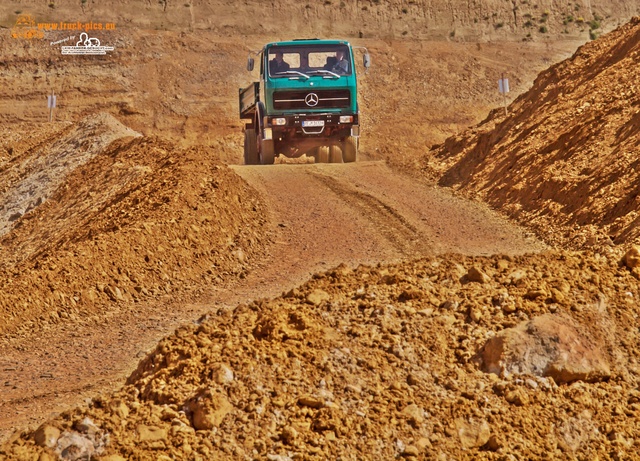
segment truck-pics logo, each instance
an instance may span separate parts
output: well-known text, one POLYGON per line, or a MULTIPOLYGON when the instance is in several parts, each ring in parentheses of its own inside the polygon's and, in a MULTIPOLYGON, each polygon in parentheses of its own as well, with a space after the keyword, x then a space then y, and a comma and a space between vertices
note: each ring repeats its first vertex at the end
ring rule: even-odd
POLYGON ((99 39, 95 38, 90 38, 87 33, 84 32, 80 34, 80 39, 75 46, 62 46, 61 49, 63 55, 105 55, 107 51, 113 51, 115 47, 107 46, 102 46, 99 39))
MULTIPOLYGON (((62 21, 54 23, 36 23, 34 17, 29 14, 19 14, 14 25, 11 30, 11 37, 15 39, 43 39, 45 36, 45 32, 74 31, 82 31, 86 32, 95 31, 111 31, 116 29, 116 23, 87 22, 85 23, 79 21, 73 22, 66 22, 62 21)), ((62 53, 65 54, 105 54, 99 53, 93 47, 91 52, 62 53)), ((113 51, 109 47, 105 47, 104 51, 113 51)), ((76 46, 86 46, 83 38, 83 43, 76 46)), ((90 42, 90 46, 95 42, 90 42)), ((74 36, 69 38, 76 38, 74 36)))
POLYGON ((30 39, 37 38, 44 38, 44 32, 41 30, 39 30, 35 21, 31 15, 27 14, 22 14, 18 16, 15 24, 11 30, 11 37, 14 38, 30 39))
POLYGON ((83 23, 79 21, 75 22, 61 22, 55 23, 38 23, 37 26, 39 30, 54 31, 84 31, 86 32, 99 30, 102 31, 110 31, 116 29, 116 25, 112 23, 91 22, 83 23))

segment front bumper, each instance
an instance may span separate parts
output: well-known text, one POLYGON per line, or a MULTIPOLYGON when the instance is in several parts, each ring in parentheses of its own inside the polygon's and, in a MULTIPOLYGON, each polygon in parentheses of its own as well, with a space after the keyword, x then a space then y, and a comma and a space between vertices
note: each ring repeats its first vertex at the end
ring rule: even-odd
POLYGON ((265 131, 265 137, 270 134, 274 138, 296 138, 319 137, 327 138, 334 137, 359 136, 359 118, 357 114, 315 113, 302 114, 271 116, 267 116, 264 121, 265 131))

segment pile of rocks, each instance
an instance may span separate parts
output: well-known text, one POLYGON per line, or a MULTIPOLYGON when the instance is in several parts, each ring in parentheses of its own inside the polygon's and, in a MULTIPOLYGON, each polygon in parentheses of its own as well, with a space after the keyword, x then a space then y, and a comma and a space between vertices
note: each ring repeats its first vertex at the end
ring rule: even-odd
POLYGON ((164 340, 141 363, 120 392, 94 399, 89 406, 59 416, 34 433, 23 433, 1 448, 7 460, 58 454, 65 433, 80 432, 81 423, 89 418, 102 436, 91 439, 105 460, 138 459, 243 459, 272 460, 323 459, 504 459, 505 455, 526 458, 556 457, 623 458, 635 452, 640 406, 636 303, 640 296, 640 282, 622 260, 593 253, 550 252, 542 255, 480 257, 446 256, 397 265, 351 269, 340 266, 279 297, 214 312, 195 325, 181 328, 164 340))

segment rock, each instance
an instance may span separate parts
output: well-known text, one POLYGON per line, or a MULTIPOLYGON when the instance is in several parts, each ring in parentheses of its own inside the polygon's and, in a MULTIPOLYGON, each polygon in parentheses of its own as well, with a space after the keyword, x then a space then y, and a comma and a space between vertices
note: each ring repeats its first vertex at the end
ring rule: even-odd
POLYGON ((137 431, 139 435, 139 441, 142 442, 167 441, 168 433, 166 429, 157 427, 156 426, 138 425, 137 427, 137 431))
POLYGON ((234 378, 234 374, 232 370, 228 366, 224 365, 220 365, 220 366, 214 373, 213 377, 215 382, 222 385, 227 384, 233 382, 234 378))
POLYGON ((284 443, 291 445, 296 439, 298 437, 298 433, 295 428, 294 428, 290 426, 286 426, 282 431, 281 435, 280 436, 284 443))
POLYGON ((225 416, 234 409, 225 395, 211 389, 207 388, 200 391, 186 403, 186 407, 192 414, 192 421, 193 425, 196 430, 209 430, 220 425, 225 416))
POLYGON ((106 285, 104 288, 104 293, 109 297, 111 301, 117 301, 122 299, 122 295, 119 289, 106 285))
POLYGON ((9 222, 13 222, 21 218, 22 217, 22 213, 18 212, 15 212, 10 215, 8 219, 9 222))
POLYGON ((442 309, 454 311, 458 308, 459 304, 459 302, 454 300, 448 300, 443 303, 440 306, 442 309))
POLYGON ((491 436, 486 444, 486 448, 491 451, 498 451, 501 447, 502 449, 502 444, 496 436, 497 435, 491 435, 491 436))
POLYGON ((404 457, 415 457, 419 456, 420 452, 420 451, 416 446, 410 445, 408 447, 407 445, 402 453, 403 458, 404 457))
POLYGON ((640 267, 640 246, 636 246, 634 245, 627 251, 623 258, 625 266, 631 269, 640 267))
POLYGON ((292 458, 288 456, 284 455, 271 454, 267 454, 267 460, 272 461, 292 461, 292 458))
MULTIPOLYGON (((88 436, 85 436, 76 432, 65 432, 58 440, 56 451, 63 460, 72 461, 91 459, 96 453, 96 447, 95 440, 91 440, 88 436)), ((98 448, 102 448, 99 445, 98 448)))
POLYGON ((116 298, 119 301, 124 301, 125 299, 120 288, 116 287, 115 288, 114 290, 116 298))
POLYGON ((163 421, 180 421, 180 413, 171 408, 167 406, 164 406, 161 410, 160 415, 160 419, 163 421))
POLYGON ((559 291, 566 295, 569 294, 571 290, 571 285, 565 280, 563 280, 559 282, 559 283, 556 287, 559 291))
POLYGON ((358 394, 362 393, 362 388, 360 385, 354 384, 349 384, 345 386, 345 390, 358 394))
POLYGON ((114 454, 112 455, 105 456, 100 458, 99 461, 126 461, 126 459, 120 455, 114 454))
POLYGON ((502 309, 505 314, 510 314, 514 313, 517 309, 516 304, 512 297, 507 292, 503 292, 490 299, 493 305, 502 309))
POLYGON ((412 300, 420 299, 423 296, 421 291, 415 288, 408 288, 404 290, 403 290, 401 294, 399 295, 398 299, 400 302, 404 302, 412 300))
POLYGON ((309 421, 297 421, 292 423, 292 427, 298 431, 302 431, 302 432, 310 430, 311 426, 311 422, 309 421))
POLYGON ((52 448, 56 446, 61 433, 59 429, 50 425, 44 424, 38 428, 34 434, 35 443, 39 446, 47 448, 52 448))
POLYGON ((425 437, 421 437, 416 443, 417 448, 421 451, 423 451, 428 448, 430 448, 432 445, 431 441, 427 438, 425 437))
POLYGON ((417 425, 424 423, 424 413, 422 409, 415 404, 411 404, 406 407, 402 410, 401 414, 407 418, 412 424, 417 425))
POLYGON ((38 461, 56 461, 54 456, 46 452, 42 452, 38 458, 38 461))
POLYGON ((324 291, 319 289, 315 289, 310 293, 306 297, 306 301, 310 304, 317 306, 330 299, 330 295, 324 291))
POLYGON ((491 436, 491 432, 490 427, 486 420, 482 420, 478 422, 466 421, 462 419, 458 419, 455 423, 456 428, 456 432, 464 449, 468 449, 480 447, 486 444, 489 440, 491 436))
POLYGON ((578 324, 569 317, 557 314, 545 314, 511 328, 503 330, 494 337, 487 341, 478 354, 483 370, 503 376, 527 374, 537 376, 548 376, 560 383, 566 383, 578 380, 593 382, 607 379, 611 374, 609 362, 604 345, 599 343, 587 326, 578 324))
POLYGON ((508 292, 503 292, 492 297, 492 303, 494 306, 501 307, 507 303, 511 301, 511 297, 509 296, 508 292))
POLYGON ((548 295, 546 291, 544 289, 540 288, 534 288, 536 289, 531 289, 527 291, 527 293, 523 296, 527 299, 531 300, 535 300, 539 298, 546 298, 548 295))
POLYGON ((477 323, 481 321, 484 315, 484 312, 481 306, 474 305, 476 306, 472 306, 469 310, 469 316, 471 320, 477 323))
POLYGON ((509 391, 505 394, 505 400, 510 403, 514 404, 518 406, 524 406, 529 404, 530 400, 528 396, 524 391, 519 389, 515 390, 509 391))
POLYGON ((238 249, 232 253, 234 254, 234 255, 238 261, 238 262, 243 263, 247 262, 246 261, 246 257, 244 252, 242 249, 238 249))
POLYGON ((298 405, 300 406, 304 406, 317 409, 324 407, 324 402, 323 400, 313 396, 301 396, 298 400, 298 405))
POLYGON ((184 425, 180 420, 179 425, 175 425, 176 421, 174 420, 171 427, 170 432, 173 437, 175 437, 179 435, 182 436, 186 435, 190 435, 190 436, 195 434, 195 430, 193 427, 184 425))
POLYGON ((553 302, 564 305, 566 301, 566 298, 564 293, 557 289, 553 288, 550 291, 551 298, 553 302))
POLYGON ((500 260, 498 260, 496 266, 499 271, 504 272, 509 269, 509 261, 502 259, 500 260))
POLYGON ((470 282, 475 282, 483 284, 487 283, 491 280, 489 276, 479 269, 475 267, 471 267, 467 273, 465 277, 470 282))
POLYGON ((419 384, 420 382, 420 378, 416 375, 412 373, 409 373, 407 377, 407 383, 412 386, 415 386, 419 384))
POLYGON ((78 432, 91 436, 89 437, 95 438, 98 433, 100 432, 99 428, 95 425, 91 419, 87 417, 73 425, 78 432))
POLYGON ((522 285, 527 281, 528 277, 526 271, 521 269, 518 269, 509 274, 510 283, 516 286, 520 286, 522 285))
POLYGON ((113 414, 122 420, 125 420, 129 415, 129 409, 127 405, 122 400, 118 399, 111 402, 109 406, 113 414))

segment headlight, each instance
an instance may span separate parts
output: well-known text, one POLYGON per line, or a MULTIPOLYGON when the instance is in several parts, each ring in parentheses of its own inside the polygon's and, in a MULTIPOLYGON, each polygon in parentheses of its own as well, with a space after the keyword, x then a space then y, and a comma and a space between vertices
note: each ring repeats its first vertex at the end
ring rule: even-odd
POLYGON ((282 126, 286 125, 286 118, 275 118, 273 119, 272 120, 272 125, 277 126, 282 126))
POLYGON ((353 116, 340 116, 339 123, 352 123, 353 121, 353 116))

